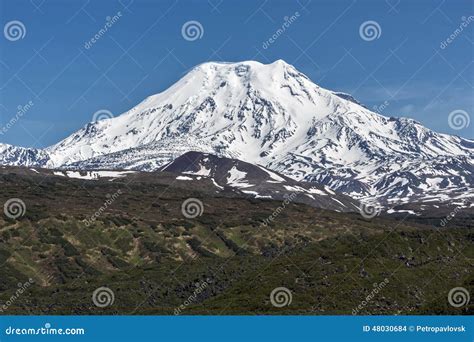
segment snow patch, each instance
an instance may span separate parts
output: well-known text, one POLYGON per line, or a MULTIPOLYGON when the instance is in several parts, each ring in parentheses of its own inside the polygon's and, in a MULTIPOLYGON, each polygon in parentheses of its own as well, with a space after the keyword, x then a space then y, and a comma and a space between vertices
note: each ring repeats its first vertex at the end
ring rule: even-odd
POLYGON ((176 180, 193 180, 193 178, 185 176, 180 176, 176 177, 176 180))
POLYGON ((249 182, 244 181, 246 177, 247 173, 239 170, 234 166, 229 171, 229 176, 228 176, 226 181, 228 185, 240 188, 245 188, 254 186, 254 185, 247 183, 249 182))
POLYGON ((66 177, 76 179, 93 180, 97 180, 101 178, 117 178, 124 177, 128 174, 136 172, 134 171, 85 171, 87 172, 72 171, 66 170, 68 171, 57 171, 53 172, 54 175, 66 177))

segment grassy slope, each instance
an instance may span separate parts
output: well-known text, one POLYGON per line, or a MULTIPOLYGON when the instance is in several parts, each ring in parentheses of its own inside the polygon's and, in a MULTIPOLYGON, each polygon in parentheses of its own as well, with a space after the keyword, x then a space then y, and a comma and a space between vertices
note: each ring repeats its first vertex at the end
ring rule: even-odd
POLYGON ((215 197, 195 189, 169 188, 162 184, 135 180, 131 183, 102 181, 88 182, 68 180, 59 177, 35 178, 39 176, 4 173, 0 177, 2 187, 1 202, 11 197, 21 197, 27 205, 26 215, 18 220, 0 219, 0 303, 7 301, 17 289, 17 284, 31 278, 36 283, 15 300, 5 313, 90 314, 114 313, 123 314, 170 314, 196 292, 196 284, 209 284, 182 310, 182 314, 350 314, 374 288, 373 284, 388 279, 388 284, 360 310, 360 314, 467 314, 472 308, 455 309, 447 303, 447 293, 452 287, 463 286, 474 294, 473 257, 473 229, 464 218, 461 225, 453 219, 448 227, 441 229, 425 224, 422 219, 411 223, 378 218, 368 221, 355 214, 342 214, 295 204, 288 205, 267 228, 260 223, 278 209, 282 203, 271 201, 215 197), (181 204, 187 197, 198 197, 204 202, 204 215, 188 220, 181 213, 181 204), (93 290, 105 285, 114 291, 115 303, 107 308, 99 308, 93 305, 91 298, 93 290), (281 308, 272 307, 269 297, 272 290, 280 285, 290 289, 293 297, 291 305, 281 308), (98 210, 109 197, 120 189, 122 193, 91 226, 84 225, 83 220, 98 210))

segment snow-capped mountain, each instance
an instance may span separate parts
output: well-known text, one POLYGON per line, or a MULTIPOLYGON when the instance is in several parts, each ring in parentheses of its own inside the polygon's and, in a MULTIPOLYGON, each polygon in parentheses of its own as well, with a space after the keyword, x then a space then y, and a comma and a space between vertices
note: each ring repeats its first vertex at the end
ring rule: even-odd
POLYGON ((82 129, 57 144, 42 150, 10 152, 10 157, 1 156, 2 163, 20 166, 26 159, 31 166, 36 156, 38 164, 50 167, 60 167, 155 170, 187 151, 201 151, 265 166, 296 180, 318 182, 356 198, 374 199, 383 203, 416 201, 428 197, 443 198, 472 196, 473 188, 474 141, 431 131, 414 120, 405 118, 389 118, 373 112, 359 104, 352 96, 323 89, 289 64, 280 60, 267 65, 252 61, 237 63, 205 63, 196 67, 175 84, 163 92, 149 97, 132 109, 117 117, 88 124, 82 129), (13 155, 17 155, 22 159, 14 160, 13 155))
POLYGON ((21 166, 45 166, 49 163, 50 159, 48 153, 42 150, 30 148, 19 147, 0 143, 0 165, 21 166))

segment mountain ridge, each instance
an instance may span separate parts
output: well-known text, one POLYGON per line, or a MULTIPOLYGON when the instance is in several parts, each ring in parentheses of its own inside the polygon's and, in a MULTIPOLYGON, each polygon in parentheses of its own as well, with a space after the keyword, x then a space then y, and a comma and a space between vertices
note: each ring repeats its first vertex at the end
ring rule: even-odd
POLYGON ((119 116, 89 124, 60 142, 43 150, 28 150, 10 151, 7 157, 0 152, 0 163, 11 165, 34 165, 36 155, 39 166, 82 168, 123 168, 150 171, 156 170, 185 153, 193 150, 262 165, 299 181, 317 182, 361 200, 370 199, 383 203, 426 199, 426 190, 431 189, 430 198, 441 194, 447 198, 464 198, 459 189, 473 190, 473 171, 474 141, 429 130, 413 119, 386 117, 369 110, 348 94, 330 91, 315 84, 305 75, 280 59, 268 65, 253 61, 234 63, 207 62, 197 66, 165 91, 148 97, 135 107, 119 116))

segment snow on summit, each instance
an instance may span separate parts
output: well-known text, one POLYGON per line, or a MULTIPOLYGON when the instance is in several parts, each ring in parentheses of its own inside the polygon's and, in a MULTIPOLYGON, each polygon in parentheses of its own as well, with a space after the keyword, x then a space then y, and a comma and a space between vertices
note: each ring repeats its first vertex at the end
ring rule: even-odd
MULTIPOLYGON (((262 165, 298 180, 318 182, 357 198, 379 197, 384 201, 395 198, 409 198, 418 194, 423 186, 430 184, 433 191, 444 191, 441 184, 431 182, 432 177, 443 175, 454 188, 472 187, 473 141, 432 131, 411 119, 386 117, 373 112, 359 104, 351 95, 327 90, 316 85, 306 76, 281 59, 269 64, 252 61, 233 63, 209 62, 198 65, 165 91, 149 97, 133 108, 117 117, 88 124, 83 128, 62 141, 41 151, 21 152, 20 157, 30 162, 38 154, 42 166, 59 167, 65 164, 80 168, 126 168, 150 171, 156 169, 189 150, 205 152, 262 165)), ((9 158, 0 153, 0 161, 7 165, 16 161, 9 150, 9 158)))

